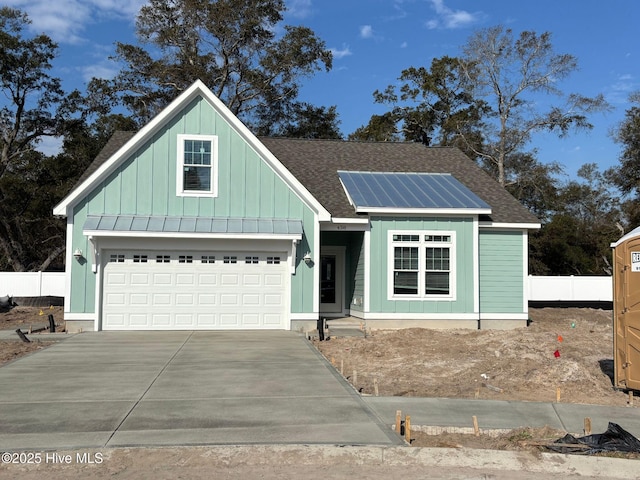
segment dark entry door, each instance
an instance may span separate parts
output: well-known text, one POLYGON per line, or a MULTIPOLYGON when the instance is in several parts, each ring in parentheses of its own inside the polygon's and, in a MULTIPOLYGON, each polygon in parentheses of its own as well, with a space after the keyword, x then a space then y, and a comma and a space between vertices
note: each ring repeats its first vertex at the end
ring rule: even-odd
POLYGON ((343 254, 338 251, 329 251, 321 254, 320 283, 320 304, 321 312, 328 313, 337 313, 342 312, 343 303, 342 296, 342 278, 344 274, 343 260, 343 254))

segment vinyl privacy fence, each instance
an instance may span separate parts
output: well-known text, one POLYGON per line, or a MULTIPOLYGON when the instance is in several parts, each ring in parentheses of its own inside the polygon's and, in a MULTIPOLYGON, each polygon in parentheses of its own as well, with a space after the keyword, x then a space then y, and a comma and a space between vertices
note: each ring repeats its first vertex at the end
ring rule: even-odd
MULTIPOLYGON (((528 276, 528 283, 529 301, 607 302, 612 300, 612 278, 608 276, 528 276)), ((0 272, 0 296, 8 295, 16 297, 64 296, 65 290, 65 272, 0 272)))

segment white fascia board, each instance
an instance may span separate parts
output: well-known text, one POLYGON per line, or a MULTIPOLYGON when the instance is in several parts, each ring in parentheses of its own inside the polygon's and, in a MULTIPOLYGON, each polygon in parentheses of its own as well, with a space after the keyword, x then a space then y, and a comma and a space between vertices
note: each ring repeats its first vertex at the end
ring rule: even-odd
POLYGON ((194 85, 198 86, 202 94, 212 105, 217 111, 258 154, 290 188, 292 188, 296 194, 318 217, 320 221, 328 221, 330 218, 330 214, 308 190, 277 158, 246 126, 238 117, 229 110, 227 106, 206 87, 203 82, 198 79, 194 85))
POLYGON ((516 229, 520 230, 524 229, 529 230, 536 230, 541 228, 541 223, 506 223, 484 222, 480 221, 479 226, 481 228, 485 228, 508 229, 516 229))
POLYGON ((257 138, 211 91, 201 80, 197 80, 155 117, 140 130, 87 179, 54 207, 53 214, 59 216, 68 216, 68 210, 81 198, 119 165, 121 161, 152 137, 153 133, 161 128, 179 111, 196 97, 201 96, 209 102, 212 106, 229 124, 270 166, 317 215, 321 221, 330 221, 330 214, 311 194, 257 138))
POLYGON ((528 238, 528 231, 523 229, 523 311, 528 312, 529 292, 529 277, 528 273, 529 263, 528 238))
POLYGON ((65 287, 64 310, 65 314, 70 311, 71 305, 71 287, 73 255, 73 229, 74 227, 72 218, 67 218, 66 233, 65 271, 65 287))
POLYGON ((89 177, 58 204, 54 208, 54 215, 67 215, 68 208, 73 206, 79 198, 80 198, 120 164, 121 160, 134 151, 144 142, 148 140, 153 133, 158 130, 179 110, 199 94, 204 94, 204 90, 208 90, 201 81, 198 80, 174 100, 148 123, 141 129, 89 177))
POLYGON ((238 239, 298 241, 302 239, 302 234, 268 234, 246 233, 201 233, 179 232, 146 232, 124 231, 94 230, 84 230, 83 234, 88 236, 97 237, 113 237, 136 238, 170 238, 193 239, 238 239))
POLYGON ((353 206, 356 210, 357 212, 357 207, 353 201, 349 193, 342 180, 339 175, 339 180, 345 194, 347 198, 350 205, 353 206))
POLYGON ((331 223, 338 224, 363 224, 368 225, 369 223, 369 219, 367 218, 357 218, 337 217, 332 217, 331 219, 331 223))
POLYGON ((366 213, 400 215, 454 215, 463 215, 467 216, 485 214, 491 214, 491 209, 479 208, 400 208, 378 207, 356 207, 356 213, 366 213))
POLYGON ((474 308, 474 312, 480 312, 480 266, 479 243, 479 224, 477 215, 473 220, 473 242, 472 247, 473 251, 472 255, 473 261, 473 290, 474 308))

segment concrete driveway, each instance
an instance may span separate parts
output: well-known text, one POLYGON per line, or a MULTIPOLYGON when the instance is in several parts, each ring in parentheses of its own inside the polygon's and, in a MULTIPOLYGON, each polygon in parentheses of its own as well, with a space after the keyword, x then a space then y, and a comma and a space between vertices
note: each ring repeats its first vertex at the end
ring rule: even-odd
POLYGON ((0 450, 77 448, 87 447, 228 444, 363 444, 388 445, 401 443, 363 401, 309 344, 298 333, 280 332, 110 332, 83 333, 0 368, 0 450))

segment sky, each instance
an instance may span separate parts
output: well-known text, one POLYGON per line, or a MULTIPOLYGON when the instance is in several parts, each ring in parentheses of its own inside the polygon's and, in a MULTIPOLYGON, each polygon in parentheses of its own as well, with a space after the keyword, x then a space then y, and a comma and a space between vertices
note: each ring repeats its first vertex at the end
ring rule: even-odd
MULTIPOLYGON (((537 134, 528 148, 536 150, 542 162, 560 162, 565 168, 569 180, 584 163, 596 163, 603 169, 617 165, 621 147, 611 139, 611 132, 624 117, 629 94, 640 89, 640 56, 637 26, 640 20, 640 3, 636 0, 535 0, 286 0, 285 23, 310 27, 324 42, 334 55, 332 71, 317 73, 313 78, 305 80, 300 99, 318 106, 337 106, 341 131, 345 136, 367 123, 372 114, 381 114, 389 108, 374 103, 372 93, 397 82, 402 70, 411 67, 429 67, 433 58, 460 55, 461 47, 475 30, 500 25, 510 28, 517 36, 521 31, 550 32, 555 52, 577 56, 579 69, 558 85, 565 92, 593 96, 603 94, 612 107, 611 111, 588 117, 595 127, 590 131, 572 134, 562 140, 551 134, 537 134)), ((52 74, 61 78, 65 89, 83 89, 92 77, 110 78, 118 67, 107 58, 114 53, 114 42, 135 43, 135 17, 144 0, 6 0, 3 4, 25 11, 31 20, 32 33, 46 33, 59 44, 59 52, 52 74)))

